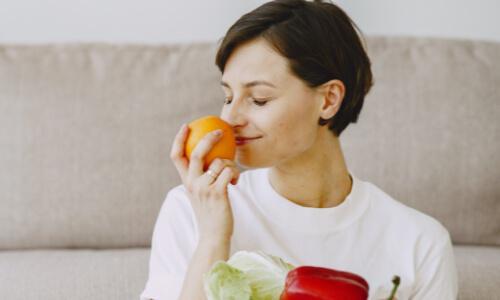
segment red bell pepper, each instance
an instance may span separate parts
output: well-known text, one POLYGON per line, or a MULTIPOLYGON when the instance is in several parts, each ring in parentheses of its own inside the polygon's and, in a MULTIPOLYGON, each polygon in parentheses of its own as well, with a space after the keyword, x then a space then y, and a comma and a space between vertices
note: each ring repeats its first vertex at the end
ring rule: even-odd
POLYGON ((287 275, 284 290, 280 297, 280 300, 364 300, 368 299, 369 291, 369 286, 367 281, 360 276, 353 273, 320 267, 306 266, 301 266, 290 271, 287 275))

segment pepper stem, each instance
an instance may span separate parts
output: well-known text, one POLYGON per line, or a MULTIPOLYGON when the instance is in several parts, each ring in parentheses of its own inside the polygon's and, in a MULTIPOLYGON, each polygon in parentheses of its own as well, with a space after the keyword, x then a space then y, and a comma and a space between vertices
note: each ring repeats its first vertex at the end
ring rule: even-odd
POLYGON ((396 275, 393 278, 392 283, 393 281, 394 286, 390 296, 388 299, 389 300, 393 300, 394 298, 394 296, 398 287, 400 283, 400 277, 396 275))

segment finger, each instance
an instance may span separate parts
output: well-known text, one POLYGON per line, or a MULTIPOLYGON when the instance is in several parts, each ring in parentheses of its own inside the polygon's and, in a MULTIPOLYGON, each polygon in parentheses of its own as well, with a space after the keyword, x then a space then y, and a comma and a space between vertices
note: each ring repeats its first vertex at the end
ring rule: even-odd
POLYGON ((189 128, 187 124, 183 124, 180 129, 177 133, 175 137, 171 148, 170 157, 183 180, 187 174, 189 162, 185 154, 185 142, 188 136, 189 128))
POLYGON ((216 190, 221 191, 226 191, 228 185, 233 175, 232 173, 233 173, 232 169, 229 167, 225 167, 220 174, 215 182, 212 184, 216 190))
POLYGON ((221 159, 217 158, 213 160, 208 169, 204 174, 202 177, 202 181, 204 182, 205 186, 208 186, 212 184, 217 178, 224 168, 225 166, 224 162, 221 159), (208 172, 208 170, 212 170, 215 174, 215 178, 211 176, 208 172))
POLYGON ((216 130, 208 133, 200 140, 191 154, 188 170, 188 176, 191 178, 197 178, 201 176, 204 172, 204 158, 206 155, 220 139, 222 135, 222 130, 216 130), (221 135, 216 135, 217 131, 221 132, 221 135))
POLYGON ((231 182, 231 184, 236 185, 239 179, 241 172, 238 166, 233 160, 227 159, 221 159, 225 165, 231 167, 233 172, 233 176, 231 182))
POLYGON ((237 184, 240 172, 238 168, 235 163, 231 160, 227 159, 216 158, 210 165, 207 171, 206 173, 205 171, 206 176, 201 176, 203 177, 206 184, 209 185, 213 183, 222 171, 224 167, 229 167, 232 169, 232 173, 233 175, 231 181, 232 184, 235 185, 237 184), (208 170, 212 170, 217 175, 214 180, 214 178, 208 172, 208 170))

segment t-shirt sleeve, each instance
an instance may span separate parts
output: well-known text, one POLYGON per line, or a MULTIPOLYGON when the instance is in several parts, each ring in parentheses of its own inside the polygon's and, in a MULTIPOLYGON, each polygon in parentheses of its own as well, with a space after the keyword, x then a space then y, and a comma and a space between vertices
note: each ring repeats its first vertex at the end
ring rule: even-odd
POLYGON ((197 242, 197 230, 189 199, 183 185, 174 188, 169 192, 161 208, 157 219, 155 225, 152 238, 149 265, 149 276, 145 288, 140 296, 140 300, 150 299, 161 300, 174 300, 179 297, 186 272, 197 242))
POLYGON ((443 232, 442 237, 436 247, 429 251, 418 267, 416 277, 416 283, 414 291, 410 299, 415 300, 427 300, 431 299, 452 300, 456 300, 458 296, 458 278, 453 248, 450 236, 446 229, 442 227, 443 232))

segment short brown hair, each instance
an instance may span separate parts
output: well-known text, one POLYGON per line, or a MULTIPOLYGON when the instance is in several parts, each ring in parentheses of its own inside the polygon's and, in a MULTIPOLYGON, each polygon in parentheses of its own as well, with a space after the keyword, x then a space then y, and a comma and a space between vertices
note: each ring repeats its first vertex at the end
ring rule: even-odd
POLYGON ((344 83, 346 90, 342 104, 335 116, 328 120, 320 118, 318 124, 323 126, 328 124, 328 128, 338 137, 349 124, 357 121, 365 96, 373 85, 370 61, 360 40, 361 35, 360 30, 344 11, 333 3, 320 1, 311 2, 303 0, 275 0, 264 4, 239 18, 229 29, 220 43, 215 62, 222 74, 229 56, 238 45, 255 38, 262 37, 280 54, 287 59, 292 73, 302 80, 310 87, 316 87, 332 79, 338 79, 344 83))

